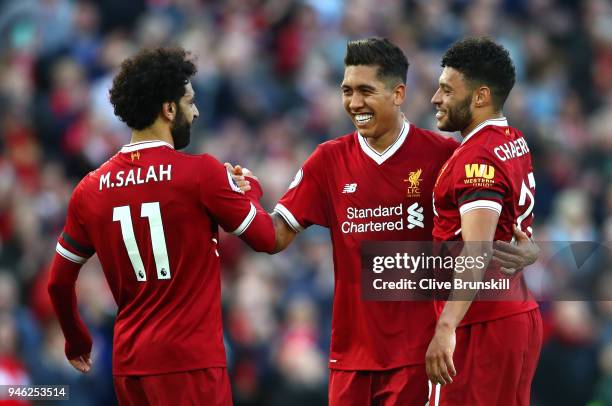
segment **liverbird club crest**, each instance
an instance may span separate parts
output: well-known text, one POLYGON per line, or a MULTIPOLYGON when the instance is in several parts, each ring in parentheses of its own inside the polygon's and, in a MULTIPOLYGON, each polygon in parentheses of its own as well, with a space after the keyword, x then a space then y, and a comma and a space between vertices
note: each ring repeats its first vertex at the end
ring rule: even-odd
POLYGON ((418 170, 410 172, 407 179, 403 181, 408 183, 407 192, 407 197, 420 197, 421 192, 420 189, 420 183, 422 180, 421 176, 422 174, 422 170, 420 167, 418 170))

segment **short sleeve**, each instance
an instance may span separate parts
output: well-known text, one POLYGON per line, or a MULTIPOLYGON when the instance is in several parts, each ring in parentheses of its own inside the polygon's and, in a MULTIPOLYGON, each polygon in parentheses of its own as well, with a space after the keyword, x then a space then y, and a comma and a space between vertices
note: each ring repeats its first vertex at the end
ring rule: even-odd
POLYGON ((485 147, 477 146, 464 151, 459 158, 454 175, 454 196, 461 215, 471 210, 478 209, 489 209, 501 214, 503 204, 503 200, 510 188, 504 173, 504 169, 485 147))
POLYGON ((202 155, 203 162, 200 172, 200 185, 199 183, 201 201, 217 223, 226 231, 235 235, 240 236, 250 225, 255 218, 257 211, 255 205, 251 202, 234 182, 230 174, 224 166, 214 158, 208 155, 202 155))
POLYGON ((287 191, 275 207, 275 212, 282 216, 286 223, 297 232, 302 230, 313 224, 329 227, 329 222, 326 215, 326 207, 328 200, 325 187, 326 183, 325 178, 326 163, 325 163, 323 150, 320 145, 298 171, 290 185, 287 191))
POLYGON ((82 182, 75 189, 69 202, 66 222, 62 233, 58 239, 56 249, 57 253, 66 259, 79 264, 85 263, 95 252, 93 245, 84 225, 83 220, 85 217, 82 211, 83 198, 82 189, 82 182))

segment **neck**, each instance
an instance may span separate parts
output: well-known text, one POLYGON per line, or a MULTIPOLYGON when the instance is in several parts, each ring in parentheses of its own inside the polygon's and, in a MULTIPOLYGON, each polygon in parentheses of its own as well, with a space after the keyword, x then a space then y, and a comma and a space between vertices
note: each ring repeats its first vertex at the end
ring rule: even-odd
POLYGON ((130 143, 134 143, 146 141, 152 141, 156 140, 163 141, 173 146, 174 144, 172 136, 169 128, 167 125, 163 125, 156 120, 152 125, 142 130, 132 130, 131 140, 130 143))
POLYGON ((496 112, 492 112, 485 114, 474 115, 472 120, 468 126, 461 131, 461 136, 464 137, 471 133, 472 130, 482 123, 488 120, 503 117, 503 113, 500 111, 496 112))
POLYGON ((366 138, 367 144, 379 153, 383 152, 392 144, 396 141, 400 134, 403 124, 404 118, 403 114, 399 113, 394 125, 391 129, 381 136, 375 138, 371 137, 366 138))

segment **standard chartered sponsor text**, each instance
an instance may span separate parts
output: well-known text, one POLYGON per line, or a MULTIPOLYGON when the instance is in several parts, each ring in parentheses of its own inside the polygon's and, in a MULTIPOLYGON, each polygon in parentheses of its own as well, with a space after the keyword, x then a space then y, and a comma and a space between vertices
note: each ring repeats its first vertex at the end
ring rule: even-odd
POLYGON ((358 233, 388 231, 401 230, 404 228, 403 203, 393 206, 386 206, 380 205, 373 208, 362 208, 348 207, 346 211, 347 219, 341 225, 342 232, 346 234, 351 233, 358 233), (354 221, 352 220, 371 219, 370 221, 364 222, 354 221), (393 217, 392 220, 388 218, 393 217))

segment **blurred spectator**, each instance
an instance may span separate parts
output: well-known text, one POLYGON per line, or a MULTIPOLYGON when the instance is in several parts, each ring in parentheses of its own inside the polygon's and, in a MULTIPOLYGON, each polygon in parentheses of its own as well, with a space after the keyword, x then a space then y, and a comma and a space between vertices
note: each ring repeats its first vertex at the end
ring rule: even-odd
POLYGON ((270 405, 302 405, 323 404, 326 399, 324 392, 328 378, 326 357, 317 346, 317 339, 318 333, 316 307, 314 302, 307 297, 293 299, 287 306, 285 328, 276 349, 276 360, 280 377, 279 386, 272 397, 270 405))
MULTIPOLYGON (((25 367, 17 356, 17 345, 19 338, 13 317, 10 313, 0 312, 0 385, 29 385, 31 382, 25 367)), ((9 406, 27 405, 31 403, 24 401, 18 401, 6 400, 0 402, 9 406)))

